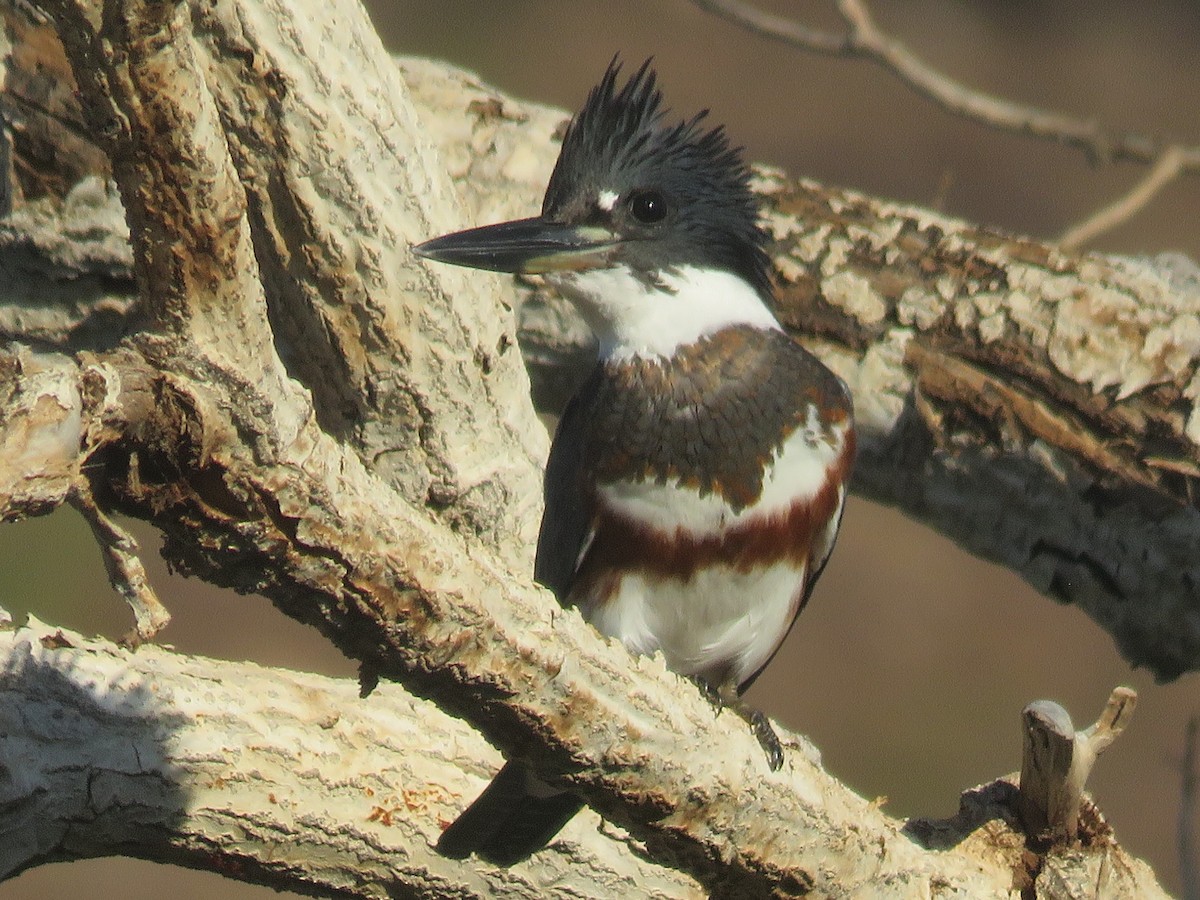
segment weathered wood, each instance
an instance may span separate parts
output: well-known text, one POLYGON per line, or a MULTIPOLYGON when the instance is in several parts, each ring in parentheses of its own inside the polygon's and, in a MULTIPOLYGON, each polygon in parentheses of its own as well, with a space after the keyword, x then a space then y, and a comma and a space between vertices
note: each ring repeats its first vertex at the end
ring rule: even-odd
POLYGON ((81 473, 74 481, 70 501, 87 522, 102 553, 102 557, 110 582, 130 607, 134 617, 134 626, 124 638, 125 643, 134 646, 155 637, 170 621, 170 613, 158 598, 150 582, 140 557, 141 549, 132 534, 122 526, 96 501, 90 480, 81 473))
POLYGON ((500 758, 475 731, 392 684, 363 701, 352 682, 240 663, 188 657, 145 645, 136 653, 32 620, 18 631, 0 629, 0 733, 4 733, 0 785, 0 879, 43 862, 135 852, 139 857, 226 872, 239 878, 321 896, 395 897, 398 884, 412 897, 551 897, 646 895, 679 898, 702 897, 699 886, 679 872, 654 865, 598 831, 596 814, 578 816, 550 850, 506 871, 475 861, 465 864, 440 857, 433 848, 440 830, 483 785, 500 758))
MULTIPOLYGON (((1196 491, 1200 331, 1200 281, 1194 264, 1177 257, 1144 260, 1072 255, 915 208, 892 204, 763 171, 760 181, 783 288, 780 312, 786 324, 853 385, 863 436, 854 489, 907 510, 979 554, 1020 571, 1035 587, 1061 601, 1076 603, 1112 635, 1127 658, 1166 679, 1200 666, 1200 562, 1192 551, 1200 536, 1196 491)), ((467 207, 438 226, 413 224, 410 236, 527 214, 536 208, 557 148, 552 137, 566 113, 500 96, 468 75, 417 59, 400 62, 422 138, 435 141, 467 207)), ((427 407, 419 386, 393 386, 408 399, 383 400, 373 384, 401 376, 392 361, 406 331, 397 324, 371 352, 347 351, 352 337, 333 342, 363 364, 347 391, 368 396, 347 406, 320 399, 342 382, 337 363, 300 353, 288 372, 310 386, 324 425, 346 414, 360 424, 334 432, 358 442, 362 456, 444 516, 499 542, 506 529, 488 521, 486 510, 525 498, 521 521, 532 521, 536 489, 505 486, 510 471, 479 479, 481 456, 502 457, 502 449, 481 444, 463 460, 427 467, 450 447, 474 446, 475 425, 451 422, 418 476, 403 471, 415 424, 427 407)), ((567 305, 526 285, 483 276, 442 289, 462 308, 488 308, 479 285, 494 285, 503 303, 521 310, 520 344, 540 409, 558 410, 591 358, 586 330, 567 305)), ((262 272, 285 348, 328 339, 348 326, 344 306, 391 293, 340 282, 343 264, 287 281, 284 260, 310 259, 310 237, 280 230, 281 212, 255 226, 268 230, 277 261, 262 272), (306 307, 314 310, 306 324, 291 321, 306 307), (320 322, 338 309, 339 326, 320 322)), ((26 304, 7 306, 0 290, 0 334, 77 345, 96 331, 79 329, 89 307, 81 303, 33 320, 26 304)), ((17 234, 59 235, 71 218, 35 206, 0 233, 0 270, 19 254, 17 234)), ((254 205, 279 202, 258 155, 241 166, 254 205)), ((92 299, 114 334, 121 331, 113 306, 131 301, 110 274, 92 299)), ((494 384, 494 350, 506 357, 510 332, 447 355, 474 357, 494 384)), ((61 292, 61 267, 18 271, 22 294, 61 292)), ((92 187, 72 207, 90 223, 78 240, 96 242, 99 222, 120 223, 119 214, 98 212, 92 187)), ((132 291, 128 257, 92 246, 92 267, 106 254, 132 291)), ((339 219, 337 203, 305 213, 305 220, 339 219)), ((48 236, 34 245, 41 257, 58 258, 48 236)), ((520 392, 508 374, 495 403, 520 392)), ((419 270, 419 284, 458 275, 419 270)), ((520 426, 541 449, 540 428, 520 426)), ((460 369, 452 383, 456 391, 467 377, 460 369)), ((409 239, 394 233, 392 248, 409 239)))
MULTIPOLYGON (((39 395, 66 398, 22 434, 35 436, 76 414, 76 454, 46 467, 16 432, 14 448, 28 461, 19 487, 52 506, 84 465, 109 502, 159 525, 174 563, 222 584, 263 593, 380 674, 403 682, 478 726, 490 740, 628 829, 650 857, 678 866, 715 894, 1007 896, 1021 851, 1011 830, 1000 851, 969 840, 935 853, 821 771, 807 742, 789 735, 784 770, 767 772, 756 742, 736 720, 716 718, 692 687, 667 673, 658 659, 633 660, 528 582, 528 553, 536 512, 537 459, 545 437, 534 418, 502 298, 450 273, 430 273, 407 253, 409 240, 460 225, 431 135, 437 134, 387 60, 356 5, 219 0, 212 4, 109 2, 47 1, 65 40, 95 132, 103 137, 132 225, 133 265, 149 324, 117 344, 81 354, 64 331, 59 353, 46 352, 39 395)), ((811 314, 825 354, 859 390, 864 427, 883 441, 915 394, 906 354, 916 324, 887 325, 875 345, 838 343, 837 316, 868 326, 908 314, 900 302, 877 319, 872 296, 829 258, 811 314)), ((441 75, 461 92, 441 121, 470 134, 451 167, 479 177, 499 165, 505 185, 542 180, 561 114, 471 101, 459 75, 441 75)), ((767 173, 762 188, 779 208, 807 191, 767 173)), ((26 351, 11 347, 0 354, 9 386, 26 351)), ((23 515, 34 502, 0 495, 0 509, 23 515)), ((858 243, 830 239, 845 263, 858 243)), ((784 315, 797 308, 797 289, 785 293, 784 315)), ((796 242, 798 259, 824 239, 796 242)), ((848 215, 845 198, 828 200, 836 215, 848 215)), ((15 337, 22 325, 15 315, 3 327, 15 337)), ((890 242, 864 233, 862 247, 890 242)))
POLYGON ((1113 692, 1099 720, 1087 729, 1077 732, 1067 711, 1054 701, 1040 700, 1029 704, 1023 712, 1023 748, 1020 781, 1020 815, 1027 834, 1036 842, 1054 842, 1074 839, 1080 831, 1080 813, 1086 783, 1097 758, 1125 728, 1136 706, 1137 693, 1128 688, 1118 687, 1113 692))

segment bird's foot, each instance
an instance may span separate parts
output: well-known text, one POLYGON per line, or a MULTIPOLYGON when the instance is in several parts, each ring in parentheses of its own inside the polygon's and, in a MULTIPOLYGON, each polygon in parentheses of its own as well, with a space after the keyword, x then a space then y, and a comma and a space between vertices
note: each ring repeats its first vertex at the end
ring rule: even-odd
POLYGON ((695 684, 704 698, 712 708, 715 715, 719 715, 726 705, 726 699, 715 685, 707 679, 700 675, 692 675, 688 678, 695 684))
POLYGON ((784 758, 782 745, 768 717, 759 710, 751 706, 736 694, 736 690, 724 691, 702 676, 695 675, 690 677, 714 710, 714 715, 719 715, 723 709, 728 708, 732 710, 749 725, 751 731, 766 754, 768 765, 772 771, 778 771, 782 766, 784 758))
POLYGON ((768 765, 772 771, 777 771, 782 767, 784 758, 782 745, 768 717, 759 710, 744 705, 737 711, 747 722, 767 757, 768 765))

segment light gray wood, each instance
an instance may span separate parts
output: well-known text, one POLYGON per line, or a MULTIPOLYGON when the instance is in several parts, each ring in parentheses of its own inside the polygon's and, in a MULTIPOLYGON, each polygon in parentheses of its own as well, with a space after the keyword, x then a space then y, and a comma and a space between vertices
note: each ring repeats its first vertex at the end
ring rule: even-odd
POLYGON ((1113 692, 1099 720, 1087 729, 1076 731, 1067 710, 1053 701, 1041 700, 1030 703, 1023 712, 1023 749, 1020 779, 1020 812, 1026 831, 1037 839, 1051 842, 1074 839, 1080 831, 1080 812, 1087 780, 1097 758, 1126 727, 1136 706, 1137 694, 1129 688, 1117 687, 1113 692))
POLYGON ((146 858, 235 874, 241 878, 300 891, 382 898, 394 896, 397 883, 419 896, 571 898, 591 892, 698 899, 700 887, 681 873, 655 865, 596 834, 600 819, 585 812, 566 829, 556 846, 507 872, 481 862, 467 865, 440 857, 433 848, 441 828, 483 785, 500 758, 471 728, 393 685, 383 685, 364 701, 353 682, 241 663, 184 656, 147 645, 134 652, 33 620, 21 629, 0 631, 0 747, 0 877, 43 862, 127 853, 133 846, 146 858))
MULTIPOLYGON (((948 850, 928 850, 891 819, 824 773, 807 741, 786 734, 786 766, 772 774, 741 722, 714 717, 706 702, 655 659, 633 660, 528 581, 544 432, 533 413, 504 282, 425 268, 408 253, 408 242, 482 218, 501 218, 541 189, 562 114, 501 99, 460 73, 415 63, 400 77, 355 3, 270 0, 141 3, 47 0, 129 216, 140 325, 124 342, 75 346, 66 322, 87 308, 42 319, 43 350, 0 349, 0 516, 17 517, 65 502, 81 478, 103 486, 164 531, 167 557, 193 573, 265 595, 385 677, 413 685, 552 783, 569 786, 646 848, 712 890, 736 895, 1007 896, 1023 849, 1015 831, 997 845, 966 834, 948 850), (424 85, 447 103, 438 121, 409 86, 424 85), (477 185, 459 208, 447 173, 477 185)), ((1048 315, 1062 334, 1096 325, 1068 301, 1087 273, 1145 291, 1149 319, 1134 311, 1123 334, 1146 327, 1137 356, 1174 384, 1191 371, 1173 349, 1188 329, 1160 319, 1183 291, 1113 263, 1068 261, 1028 244, 1005 245, 1008 293, 978 281, 975 268, 958 263, 974 317, 961 324, 948 307, 956 285, 941 278, 886 302, 857 251, 909 253, 960 254, 968 226, 800 184, 763 173, 782 270, 784 319, 820 329, 814 345, 855 387, 867 442, 862 471, 896 479, 898 496, 916 478, 915 509, 987 507, 983 492, 966 505, 935 469, 989 474, 998 503, 1017 472, 1080 488, 1076 457, 1122 484, 1156 490, 1159 469, 1053 425, 1044 400, 1005 395, 978 366, 964 368, 955 327, 977 337, 1000 324, 1035 347, 1048 315), (964 454, 903 458, 928 445, 953 403, 979 403, 971 378, 985 378, 985 397, 1001 396, 1002 441, 963 434, 964 454), (1034 251, 1049 253, 1044 278, 1021 267, 1034 251), (845 232, 820 225, 822 208, 845 232)), ((1121 889, 1156 896, 1152 873, 1107 843, 1084 861, 1121 854, 1121 889)), ((1052 361, 1070 382, 1089 381, 1086 334, 1052 361)), ((1094 421, 1135 431, 1141 419, 1105 408, 1094 421)), ((23 303, 3 304, 6 334, 21 337, 23 303)), ((1188 443, 1163 471, 1178 471, 1194 453, 1188 443)), ((3 761, 17 786, 34 770, 3 761)), ((48 681, 70 674, 64 659, 45 669, 48 681)), ((87 212, 112 208, 94 189, 90 200, 87 212)), ((1099 353, 1100 384, 1116 363, 1099 353)), ((354 868, 340 868, 345 890, 354 890, 354 868)), ((606 829, 588 840, 622 842, 606 829)), ((273 823, 272 803, 254 813, 273 823)), ((204 683, 206 662, 190 676, 204 683)))

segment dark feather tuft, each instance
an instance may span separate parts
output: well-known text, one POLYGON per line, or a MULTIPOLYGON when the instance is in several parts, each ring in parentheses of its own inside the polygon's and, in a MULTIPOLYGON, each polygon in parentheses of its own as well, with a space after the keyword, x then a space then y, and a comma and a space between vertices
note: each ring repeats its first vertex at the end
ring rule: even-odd
POLYGON ((770 293, 770 263, 763 248, 767 239, 757 223, 758 202, 750 189, 750 172, 743 159, 741 147, 731 146, 723 127, 704 128, 707 110, 673 124, 666 124, 667 113, 650 58, 619 88, 617 82, 622 66, 615 56, 598 84, 590 91, 587 101, 569 125, 543 203, 543 217, 560 221, 584 216, 580 203, 601 191, 651 187, 668 189, 687 210, 675 248, 705 252, 702 259, 678 261, 716 263, 744 277, 765 295, 770 293))

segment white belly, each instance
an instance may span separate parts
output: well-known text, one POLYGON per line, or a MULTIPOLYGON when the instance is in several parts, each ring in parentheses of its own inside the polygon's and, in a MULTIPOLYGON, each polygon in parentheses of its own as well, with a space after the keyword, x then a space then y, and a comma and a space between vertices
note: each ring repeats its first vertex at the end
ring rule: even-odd
POLYGON ((788 630, 802 594, 805 573, 803 567, 782 563, 745 574, 724 566, 704 569, 686 581, 639 572, 623 573, 616 594, 600 605, 582 610, 596 628, 604 634, 622 641, 631 652, 642 654, 663 653, 668 667, 679 674, 729 678, 735 684, 743 683, 767 662, 788 630))
MULTIPOLYGON (((732 681, 740 685, 765 665, 789 629, 805 590, 806 566, 798 557, 819 568, 833 545, 845 490, 839 483, 833 517, 812 535, 814 545, 767 566, 743 572, 726 565, 702 567, 691 578, 669 577, 650 566, 620 572, 615 592, 610 595, 611 583, 597 582, 588 585, 600 595, 572 597, 588 620, 604 635, 621 640, 632 652, 648 655, 661 650, 670 669, 679 673, 732 681)), ((785 515, 796 502, 811 502, 828 483, 832 468, 844 450, 847 426, 832 428, 832 442, 823 439, 814 408, 805 427, 798 428, 780 448, 764 474, 761 494, 755 504, 736 511, 716 492, 702 496, 674 481, 625 481, 603 485, 597 490, 602 507, 668 538, 702 539, 715 537, 732 528, 752 525, 755 519, 785 515)), ((590 539, 580 555, 581 561, 590 548, 590 539)))

